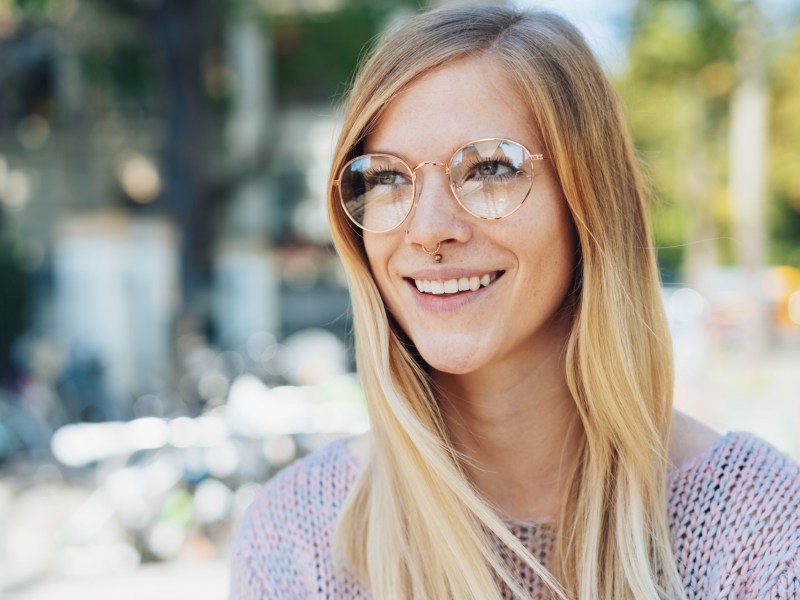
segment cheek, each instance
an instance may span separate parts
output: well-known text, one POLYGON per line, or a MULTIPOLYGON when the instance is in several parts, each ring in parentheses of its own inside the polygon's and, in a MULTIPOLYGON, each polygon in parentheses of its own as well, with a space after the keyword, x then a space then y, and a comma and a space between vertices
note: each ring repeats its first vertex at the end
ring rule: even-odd
POLYGON ((391 240, 385 235, 378 235, 365 232, 364 237, 364 245, 371 273, 383 300, 387 307, 391 309, 391 298, 388 293, 389 289, 389 260, 392 254, 392 249, 391 240))
POLYGON ((572 288, 577 259, 576 240, 572 223, 568 213, 555 210, 548 220, 533 232, 529 231, 523 239, 526 246, 527 261, 530 265, 530 278, 527 282, 533 296, 545 295, 549 297, 566 294, 572 288))
POLYGON ((569 256, 569 260, 574 263, 576 243, 576 238, 574 222, 566 200, 560 192, 551 208, 551 214, 549 215, 550 229, 553 247, 553 252, 557 252, 563 256, 569 256))
POLYGON ((561 264, 568 263, 570 267, 574 266, 576 259, 576 240, 572 223, 567 213, 565 213, 560 215, 556 226, 552 229, 549 247, 551 256, 561 264))
POLYGON ((383 262, 382 257, 384 253, 382 246, 382 242, 381 238, 368 232, 364 232, 363 237, 363 242, 365 253, 367 257, 368 263, 373 274, 380 270, 380 264, 383 262))

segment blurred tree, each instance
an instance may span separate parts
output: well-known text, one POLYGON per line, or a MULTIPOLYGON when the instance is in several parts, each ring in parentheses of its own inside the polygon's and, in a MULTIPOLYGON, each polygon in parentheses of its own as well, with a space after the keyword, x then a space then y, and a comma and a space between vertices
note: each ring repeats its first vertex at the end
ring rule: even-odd
POLYGON ((55 0, 13 0, 7 4, 10 4, 10 8, 16 8, 24 15, 26 19, 34 20, 38 20, 46 18, 49 12, 55 4, 55 0))
MULTIPOLYGON (((740 28, 740 11, 750 2, 725 0, 637 0, 633 11, 628 68, 619 81, 638 148, 649 171, 657 200, 653 209, 660 264, 669 276, 681 271, 690 283, 702 289, 702 274, 710 265, 733 262, 731 205, 729 201, 730 110, 733 93, 739 83, 737 68, 737 35, 740 28)), ((800 38, 796 25, 790 45, 780 40, 767 47, 771 109, 768 186, 768 211, 771 216, 770 258, 772 262, 798 264, 800 231, 800 185, 797 173, 798 150, 796 142, 800 124, 800 92, 795 75, 800 64, 800 38)))
MULTIPOLYGON (((7 9, 16 15, 19 28, 55 29, 80 58, 83 78, 99 92, 93 95, 95 109, 78 116, 93 120, 121 114, 135 120, 144 117, 162 117, 166 124, 160 162, 165 184, 161 196, 147 206, 127 205, 132 209, 169 214, 179 224, 182 232, 181 269, 184 295, 190 306, 203 300, 208 281, 215 216, 226 196, 215 161, 220 154, 221 123, 218 108, 219 94, 209 93, 204 68, 209 55, 219 54, 222 43, 222 0, 170 0, 166 2, 145 0, 9 0, 7 9), (64 26, 77 12, 83 15, 79 22, 64 26), (68 4, 72 7, 64 18, 61 12, 68 4)), ((52 97, 56 89, 48 89, 52 97)))
POLYGON ((28 278, 23 268, 21 259, 23 250, 22 244, 3 228, 2 206, 0 209, 0 383, 12 376, 15 370, 12 359, 12 353, 13 345, 18 336, 23 333, 29 324, 31 309, 31 297, 28 278))
POLYGON ((338 10, 312 12, 303 10, 267 13, 267 22, 272 31, 275 47, 276 71, 275 75, 279 101, 285 104, 296 102, 329 102, 344 91, 343 84, 349 80, 364 46, 384 29, 388 20, 406 12, 418 10, 421 4, 416 0, 371 1, 365 0, 346 0, 338 10))
POLYGON ((274 84, 280 107, 301 103, 330 102, 350 76, 364 45, 381 31, 389 19, 400 11, 420 8, 416 0, 347 0, 334 10, 305 9, 303 3, 255 3, 244 0, 74 0, 7 0, 8 6, 26 21, 46 27, 58 19, 66 4, 73 5, 70 15, 89 7, 93 14, 89 30, 76 28, 73 37, 80 36, 77 49, 86 81, 107 93, 97 95, 105 104, 96 112, 85 115, 89 120, 119 109, 133 115, 164 115, 166 126, 160 166, 165 180, 162 196, 144 208, 128 202, 130 209, 169 213, 180 226, 183 236, 182 258, 183 290, 190 305, 194 299, 202 303, 210 272, 210 252, 214 245, 219 215, 237 182, 269 164, 271 149, 266 141, 259 150, 261 156, 246 161, 228 160, 222 138, 228 95, 234 93, 235 80, 227 90, 224 85, 226 43, 225 24, 243 15, 260 21, 273 44, 274 84))
POLYGON ((770 76, 772 83, 772 108, 770 116, 770 188, 773 200, 769 207, 768 217, 773 235, 771 249, 771 261, 800 267, 800 167, 800 100, 800 79, 797 75, 800 71, 800 23, 780 48, 780 52, 772 65, 770 76))
POLYGON ((214 118, 213 106, 205 87, 202 60, 220 44, 221 33, 218 2, 214 0, 172 0, 168 2, 149 3, 132 0, 117 0, 129 10, 142 10, 144 18, 149 20, 149 30, 154 36, 163 69, 161 73, 162 80, 167 86, 167 136, 165 142, 163 166, 165 170, 167 208, 182 228, 182 275, 184 292, 190 304, 201 301, 209 279, 210 251, 213 246, 212 222, 218 207, 212 207, 212 200, 223 200, 225 196, 213 196, 209 193, 214 183, 209 177, 213 171, 213 134, 219 127, 214 118))
POLYGON ((628 69, 620 83, 636 141, 651 175, 657 201, 654 207, 654 218, 660 262, 669 275, 685 266, 689 279, 717 261, 716 254, 720 249, 714 240, 725 235, 729 220, 725 198, 728 103, 735 83, 734 62, 734 37, 738 23, 734 4, 727 0, 638 0, 633 11, 628 69))

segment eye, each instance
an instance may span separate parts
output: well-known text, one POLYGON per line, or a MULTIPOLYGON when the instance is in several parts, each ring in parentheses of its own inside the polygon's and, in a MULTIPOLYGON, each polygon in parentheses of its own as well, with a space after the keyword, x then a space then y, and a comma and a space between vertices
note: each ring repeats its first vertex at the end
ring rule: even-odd
POLYGON ((378 182, 382 185, 391 185, 397 183, 397 179, 400 174, 393 172, 383 172, 378 177, 378 182))
POLYGON ((365 179, 368 185, 373 186, 387 186, 402 185, 407 183, 407 176, 396 171, 380 171, 373 173, 369 173, 365 175, 365 179))
POLYGON ((494 178, 514 175, 517 171, 513 167, 501 161, 483 161, 474 166, 470 175, 479 179, 494 178))

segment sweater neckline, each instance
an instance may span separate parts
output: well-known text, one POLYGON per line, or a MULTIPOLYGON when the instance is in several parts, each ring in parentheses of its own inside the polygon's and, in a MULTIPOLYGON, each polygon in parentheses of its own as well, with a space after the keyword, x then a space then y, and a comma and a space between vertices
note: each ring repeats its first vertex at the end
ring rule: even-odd
MULTIPOLYGON (((677 467, 668 469, 666 477, 668 488, 680 475, 687 475, 693 471, 701 464, 708 461, 717 453, 719 449, 732 443, 734 438, 738 436, 739 432, 729 431, 716 439, 706 448, 695 456, 685 460, 677 467)), ((533 534, 550 535, 554 534, 557 525, 556 521, 531 521, 503 518, 503 522, 513 531, 517 533, 533 534)), ((357 473, 360 468, 360 463, 358 459, 350 450, 347 444, 349 439, 345 438, 340 441, 344 455, 349 467, 353 468, 357 473)))

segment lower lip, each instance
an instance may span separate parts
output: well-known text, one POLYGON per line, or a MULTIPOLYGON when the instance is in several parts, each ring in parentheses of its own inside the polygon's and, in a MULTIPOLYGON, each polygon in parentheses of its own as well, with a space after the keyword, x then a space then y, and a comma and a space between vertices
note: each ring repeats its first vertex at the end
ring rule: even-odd
POLYGON ((476 301, 481 298, 495 286, 502 276, 501 274, 487 286, 482 286, 477 290, 473 291, 471 290, 449 295, 445 294, 437 295, 429 293, 424 293, 419 291, 413 281, 406 280, 418 304, 424 309, 431 312, 444 313, 458 310, 476 301))

